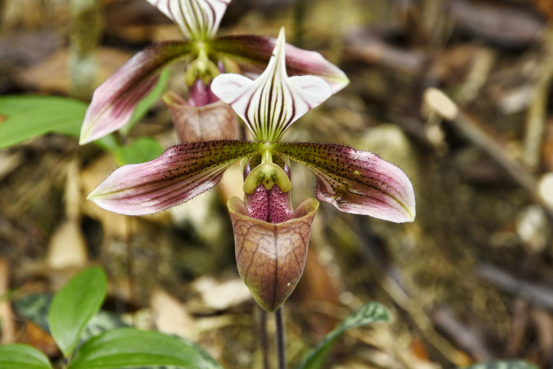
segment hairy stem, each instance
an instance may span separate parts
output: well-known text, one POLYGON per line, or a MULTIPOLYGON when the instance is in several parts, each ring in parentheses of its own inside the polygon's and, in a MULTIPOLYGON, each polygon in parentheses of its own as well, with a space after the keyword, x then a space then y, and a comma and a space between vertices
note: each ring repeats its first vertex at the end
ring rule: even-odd
POLYGON ((284 323, 283 308, 284 304, 275 312, 276 326, 276 346, 278 362, 278 369, 286 369, 286 345, 284 323))
POLYGON ((263 369, 270 369, 269 358, 269 344, 267 330, 267 312, 258 306, 259 314, 259 332, 260 344, 263 354, 263 369))

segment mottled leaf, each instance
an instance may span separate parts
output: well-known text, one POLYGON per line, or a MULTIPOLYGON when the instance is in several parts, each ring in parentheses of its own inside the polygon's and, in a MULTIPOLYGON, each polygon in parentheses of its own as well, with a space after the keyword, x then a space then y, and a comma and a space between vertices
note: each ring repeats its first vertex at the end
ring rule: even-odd
POLYGON ((465 368, 466 369, 539 369, 538 365, 522 360, 515 359, 513 360, 491 361, 492 362, 481 363, 475 364, 465 368))
POLYGON ((378 303, 373 302, 364 305, 344 320, 331 332, 314 348, 305 355, 301 362, 296 369, 317 369, 321 367, 329 351, 334 344, 347 330, 378 322, 388 322, 390 319, 390 315, 386 307, 378 303))

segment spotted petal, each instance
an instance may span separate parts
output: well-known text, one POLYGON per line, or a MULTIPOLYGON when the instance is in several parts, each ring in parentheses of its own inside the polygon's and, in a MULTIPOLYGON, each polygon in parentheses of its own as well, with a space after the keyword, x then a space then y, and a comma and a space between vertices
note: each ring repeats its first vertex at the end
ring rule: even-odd
POLYGON ((259 146, 255 143, 238 141, 209 141, 203 142, 182 144, 169 148, 158 158, 146 163, 129 165, 119 168, 95 189, 88 197, 101 207, 112 212, 128 215, 143 215, 158 212, 187 201, 213 187, 220 181, 225 170, 234 163, 258 150, 259 146))
POLYGON ((264 73, 254 81, 242 76, 234 74, 227 74, 221 75, 214 79, 212 86, 212 92, 225 102, 231 105, 234 110, 245 122, 258 141, 277 142, 294 122, 311 109, 325 101, 332 93, 330 86, 323 79, 313 76, 300 76, 288 77, 286 69, 284 29, 282 29, 274 51, 268 66, 264 73))
MULTIPOLYGON (((217 53, 220 58, 228 58, 237 63, 242 73, 248 73, 261 74, 266 67, 271 57, 277 42, 275 38, 253 35, 232 35, 216 38, 210 45, 210 49, 217 53)), ((320 77, 326 81, 331 87, 333 93, 336 93, 348 85, 349 81, 345 73, 317 52, 303 50, 289 44, 285 44, 286 64, 287 73, 292 76, 309 75, 320 77)))
POLYGON ((93 141, 119 129, 129 122, 138 103, 149 94, 156 84, 159 72, 170 63, 187 58, 193 52, 193 45, 188 42, 164 42, 152 46, 138 53, 121 67, 100 86, 96 89, 91 103, 86 113, 85 120, 81 129, 80 145, 82 145, 93 141))
POLYGON ((148 0, 148 2, 155 6, 162 12, 178 25, 187 39, 197 41, 205 41, 214 37, 217 31, 222 18, 231 0, 148 0))
POLYGON ((377 218, 398 223, 413 221, 416 215, 414 189, 409 179, 402 170, 369 152, 356 150, 346 146, 334 144, 300 143, 277 143, 273 149, 289 159, 296 161, 306 166, 316 175, 318 182, 318 191, 317 196, 319 200, 332 204, 340 210, 349 213, 367 215, 377 218))

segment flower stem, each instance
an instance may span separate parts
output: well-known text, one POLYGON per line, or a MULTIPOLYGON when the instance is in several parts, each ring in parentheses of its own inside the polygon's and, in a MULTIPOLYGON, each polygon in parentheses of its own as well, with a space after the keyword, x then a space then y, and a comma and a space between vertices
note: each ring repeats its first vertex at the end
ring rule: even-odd
POLYGON ((276 346, 278 361, 278 369, 286 369, 286 351, 285 353, 286 348, 285 331, 284 325, 283 306, 275 312, 276 326, 276 346))
POLYGON ((267 312, 261 308, 257 308, 260 312, 259 318, 259 333, 260 343, 263 354, 263 369, 270 369, 269 358, 269 344, 267 332, 267 312))

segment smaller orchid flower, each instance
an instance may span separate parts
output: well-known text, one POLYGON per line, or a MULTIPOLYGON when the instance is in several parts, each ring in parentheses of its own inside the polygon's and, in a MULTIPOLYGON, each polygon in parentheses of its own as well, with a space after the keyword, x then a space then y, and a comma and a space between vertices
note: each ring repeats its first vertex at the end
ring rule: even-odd
POLYGON ((161 211, 182 203, 215 186, 221 179, 225 170, 233 164, 241 160, 244 168, 244 201, 236 197, 229 199, 228 206, 234 230, 237 264, 241 276, 259 305, 268 311, 276 311, 294 290, 304 270, 311 226, 320 202, 313 198, 307 199, 294 210, 290 200, 291 187, 290 160, 306 165, 315 175, 318 183, 317 198, 347 213, 367 215, 397 223, 414 221, 415 215, 415 199, 412 183, 400 169, 369 152, 359 151, 343 145, 314 143, 283 143, 279 141, 289 127, 300 117, 326 100, 332 93, 332 89, 323 79, 313 76, 300 76, 288 77, 286 67, 284 31, 282 30, 266 70, 255 81, 234 73, 217 76, 212 84, 212 92, 229 105, 245 122, 255 138, 254 142, 230 140, 187 143, 171 147, 157 159, 146 163, 124 166, 118 169, 88 197, 106 210, 129 215, 142 215, 161 211))
MULTIPOLYGON (((163 98, 171 110, 173 121, 181 142, 193 142, 227 138, 238 138, 238 120, 226 104, 220 103, 218 97, 210 93, 211 82, 218 74, 226 72, 239 72, 251 75, 259 74, 268 63, 276 40, 272 38, 248 35, 231 36, 215 38, 219 25, 228 5, 231 0, 147 0, 179 26, 186 40, 157 43, 138 53, 111 76, 95 91, 92 101, 87 111, 81 131, 80 144, 86 144, 117 130, 129 122, 138 103, 155 87, 160 71, 174 62, 182 61, 186 63, 185 82, 189 89, 189 102, 174 93, 169 92, 163 98)), ((350 83, 344 73, 317 53, 303 50, 286 44, 287 59, 286 66, 293 75, 318 75, 331 84, 334 93, 350 83)))

